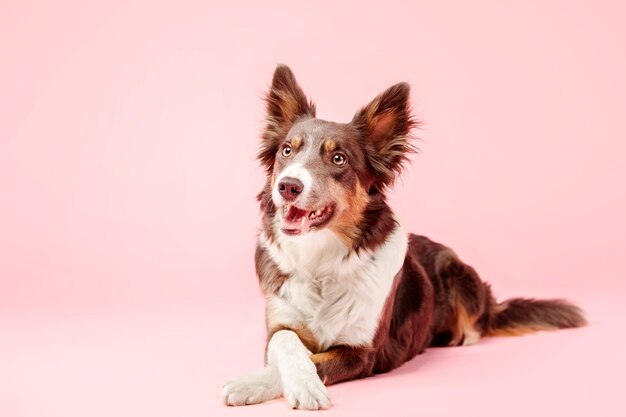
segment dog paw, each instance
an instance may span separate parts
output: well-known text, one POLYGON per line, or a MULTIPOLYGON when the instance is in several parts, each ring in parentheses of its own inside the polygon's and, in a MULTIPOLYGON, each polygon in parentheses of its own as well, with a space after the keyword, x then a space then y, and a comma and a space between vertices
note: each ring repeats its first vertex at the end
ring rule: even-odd
POLYGON ((272 369, 265 367, 262 371, 244 376, 228 382, 223 386, 222 393, 225 405, 236 406, 257 404, 266 401, 272 400, 279 397, 281 393, 279 380, 272 369))
POLYGON ((286 401, 290 408, 305 410, 316 410, 329 408, 331 404, 327 389, 316 373, 306 373, 295 376, 284 382, 283 394, 286 401))

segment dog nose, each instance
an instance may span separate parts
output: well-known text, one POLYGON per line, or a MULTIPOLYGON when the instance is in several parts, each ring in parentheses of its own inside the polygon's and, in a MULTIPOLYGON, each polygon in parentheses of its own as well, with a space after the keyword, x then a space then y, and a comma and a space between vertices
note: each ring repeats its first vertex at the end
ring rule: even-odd
POLYGON ((303 190, 303 185, 301 181, 295 178, 287 177, 278 182, 278 190, 280 194, 285 200, 289 202, 294 201, 303 190))

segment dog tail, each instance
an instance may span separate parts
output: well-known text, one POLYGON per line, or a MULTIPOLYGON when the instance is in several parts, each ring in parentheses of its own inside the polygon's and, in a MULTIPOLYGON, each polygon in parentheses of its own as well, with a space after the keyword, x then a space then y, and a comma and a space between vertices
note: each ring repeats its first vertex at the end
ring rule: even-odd
POLYGON ((583 311, 579 307, 563 300, 542 300, 518 298, 513 298, 500 303, 492 302, 490 308, 490 320, 485 333, 489 336, 517 336, 541 330, 551 330, 580 327, 587 324, 583 311))

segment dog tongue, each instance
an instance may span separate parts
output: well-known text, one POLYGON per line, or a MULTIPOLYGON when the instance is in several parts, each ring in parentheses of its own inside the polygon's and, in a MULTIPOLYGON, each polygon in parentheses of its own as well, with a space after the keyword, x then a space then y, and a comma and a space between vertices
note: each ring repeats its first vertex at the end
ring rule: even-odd
POLYGON ((308 216, 309 212, 305 210, 298 208, 294 206, 291 206, 288 211, 283 218, 282 225, 283 229, 286 229, 293 232, 304 233, 309 231, 310 227, 310 222, 308 216))

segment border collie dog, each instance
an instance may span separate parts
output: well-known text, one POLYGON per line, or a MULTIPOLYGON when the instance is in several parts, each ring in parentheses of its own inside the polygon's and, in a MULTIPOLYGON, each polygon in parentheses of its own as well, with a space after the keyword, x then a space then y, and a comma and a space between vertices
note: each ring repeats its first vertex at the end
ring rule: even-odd
POLYGON ((264 369, 231 381, 223 387, 222 395, 227 405, 255 404, 283 396, 289 407, 310 410, 330 407, 327 385, 390 371, 422 352, 429 346, 468 345, 476 343, 481 336, 518 335, 533 331, 577 327, 586 323, 579 308, 560 300, 512 299, 498 303, 472 267, 462 262, 452 250, 425 237, 405 233, 386 201, 385 195, 413 149, 409 141, 411 131, 417 124, 410 111, 408 84, 399 83, 386 90, 357 112, 350 123, 338 123, 317 119, 315 105, 308 100, 288 66, 278 65, 266 101, 267 118, 258 158, 266 170, 267 182, 258 197, 262 214, 262 222, 255 258, 259 281, 266 300, 267 339, 264 369))

